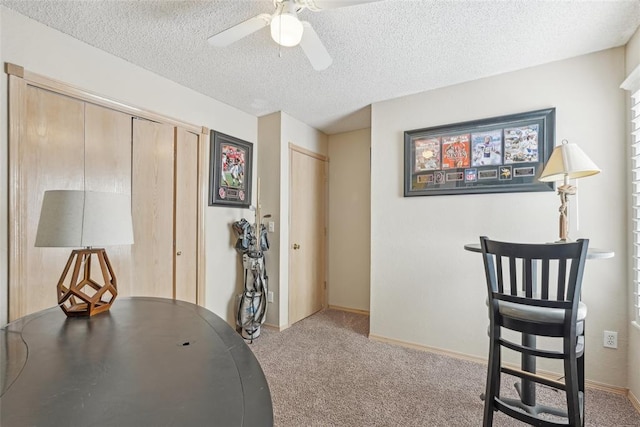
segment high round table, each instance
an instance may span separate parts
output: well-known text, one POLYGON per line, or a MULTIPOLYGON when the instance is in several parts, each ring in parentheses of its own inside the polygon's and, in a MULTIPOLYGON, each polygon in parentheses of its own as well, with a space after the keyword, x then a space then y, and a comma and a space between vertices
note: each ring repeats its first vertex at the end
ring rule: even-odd
POLYGON ((0 423, 1 427, 32 426, 273 426, 273 416, 270 392, 261 367, 251 351, 239 335, 224 321, 206 309, 186 302, 156 298, 117 298, 110 311, 88 318, 68 318, 57 306, 17 320, 0 329, 0 423))

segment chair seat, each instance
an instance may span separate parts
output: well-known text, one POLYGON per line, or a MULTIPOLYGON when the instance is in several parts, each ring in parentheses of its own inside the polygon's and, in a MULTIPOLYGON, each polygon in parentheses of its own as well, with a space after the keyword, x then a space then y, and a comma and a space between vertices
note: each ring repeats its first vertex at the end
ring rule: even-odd
MULTIPOLYGON (((564 318, 564 309, 539 307, 499 300, 498 303, 499 311, 501 315, 517 319, 542 323, 558 324, 563 322, 564 318)), ((587 306, 583 302, 579 302, 577 317, 577 322, 585 321, 587 314, 587 306)), ((489 307, 489 301, 486 297, 485 304, 489 307)))
MULTIPOLYGON (((564 320, 565 310, 556 308, 540 307, 503 301, 498 301, 498 306, 500 314, 504 316, 525 321, 529 321, 538 323, 561 324, 564 320)), ((587 313, 587 306, 583 302, 579 302, 577 317, 577 322, 585 321, 587 313)))

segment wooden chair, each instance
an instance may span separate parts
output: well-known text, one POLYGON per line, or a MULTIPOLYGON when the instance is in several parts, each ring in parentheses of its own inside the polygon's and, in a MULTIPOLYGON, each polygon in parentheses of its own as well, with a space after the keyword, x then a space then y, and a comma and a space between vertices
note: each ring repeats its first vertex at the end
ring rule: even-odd
MULTIPOLYGON (((584 326, 587 308, 580 300, 581 285, 588 246, 588 239, 567 243, 539 244, 523 244, 493 241, 485 237, 480 237, 487 283, 490 324, 489 331, 490 340, 483 426, 492 426, 494 411, 499 411, 528 424, 539 426, 584 426, 584 326), (563 359, 564 381, 554 380, 536 374, 536 358, 563 359), (563 391, 566 397, 566 405, 559 407, 536 404, 536 388, 539 384, 563 391), (520 399, 500 397, 501 373, 520 377, 520 383, 515 385, 520 399), (502 365, 502 347, 521 353, 522 369, 515 369, 502 365), (561 349, 551 350, 537 346, 538 336, 554 337, 561 342, 561 349), (504 329, 520 332, 521 342, 515 342, 503 335, 504 329)), ((509 338, 519 334, 508 333, 509 338)))

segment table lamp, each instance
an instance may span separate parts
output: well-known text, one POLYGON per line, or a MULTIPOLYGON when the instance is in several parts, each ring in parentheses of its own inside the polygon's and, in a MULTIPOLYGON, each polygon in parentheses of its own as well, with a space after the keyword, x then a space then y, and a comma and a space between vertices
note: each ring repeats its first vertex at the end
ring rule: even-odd
POLYGON ((568 220, 568 196, 576 194, 577 190, 575 186, 569 185, 569 179, 576 179, 593 175, 602 172, 595 164, 576 144, 563 140, 560 146, 556 146, 543 170, 539 180, 543 182, 563 181, 563 185, 559 186, 557 190, 561 200, 559 223, 560 242, 565 242, 569 241, 568 233, 569 229, 568 220))
POLYGON ((133 236, 130 195, 76 190, 45 190, 35 243, 35 247, 84 247, 72 251, 57 285, 58 303, 67 316, 91 316, 109 310, 117 295, 117 280, 105 250, 94 246, 120 245, 133 244, 133 236), (94 266, 99 269, 98 278, 92 277, 92 260, 95 256, 97 262, 94 266))

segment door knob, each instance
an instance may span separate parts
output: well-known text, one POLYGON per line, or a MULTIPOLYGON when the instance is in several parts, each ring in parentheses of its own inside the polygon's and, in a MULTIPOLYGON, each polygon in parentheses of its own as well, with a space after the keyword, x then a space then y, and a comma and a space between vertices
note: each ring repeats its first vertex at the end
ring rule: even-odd
POLYGON ((176 255, 178 256, 182 255, 182 252, 180 251, 178 251, 176 255))
POLYGON ((296 243, 293 244, 293 249, 296 250, 300 248, 300 245, 296 243))

